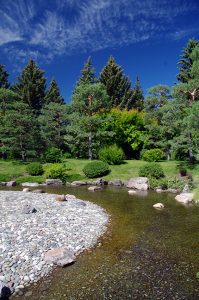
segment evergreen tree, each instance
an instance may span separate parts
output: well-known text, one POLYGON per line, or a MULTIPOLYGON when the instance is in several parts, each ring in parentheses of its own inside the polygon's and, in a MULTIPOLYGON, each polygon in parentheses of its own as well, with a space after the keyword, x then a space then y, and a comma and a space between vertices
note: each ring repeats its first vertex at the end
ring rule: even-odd
POLYGON ((87 61, 84 65, 83 69, 81 71, 81 76, 79 80, 77 81, 76 86, 77 88, 80 85, 90 84, 94 84, 96 82, 96 78, 94 68, 92 64, 91 57, 89 57, 87 61))
POLYGON ((45 98, 45 105, 51 103, 55 103, 62 104, 64 103, 64 99, 63 98, 60 94, 59 88, 56 81, 53 79, 50 84, 50 86, 46 93, 45 98))
POLYGON ((111 56, 108 61, 106 65, 100 74, 99 79, 99 80, 106 88, 106 90, 110 100, 110 105, 111 107, 128 108, 134 107, 132 102, 133 94, 133 89, 132 91, 130 80, 125 76, 121 67, 116 63, 114 58, 111 56))
POLYGON ((127 103, 126 108, 129 109, 135 108, 142 112, 144 104, 144 99, 143 92, 141 88, 140 83, 138 76, 136 78, 135 85, 133 91, 133 96, 131 97, 127 103))
POLYGON ((28 64, 24 69, 22 72, 20 77, 18 78, 18 82, 13 88, 20 96, 21 97, 23 102, 28 104, 35 114, 39 114, 41 109, 43 106, 45 102, 44 102, 46 83, 46 79, 43 77, 44 71, 40 70, 33 60, 30 60, 28 64))
POLYGON ((190 39, 187 44, 186 48, 183 49, 182 54, 178 63, 180 72, 179 73, 177 76, 177 78, 180 82, 185 83, 187 83, 191 77, 190 71, 193 63, 193 61, 191 57, 192 52, 197 45, 199 45, 199 41, 197 41, 194 39, 190 39))
POLYGON ((9 76, 5 69, 3 65, 0 64, 0 88, 7 88, 5 89, 9 88, 8 76, 9 76))

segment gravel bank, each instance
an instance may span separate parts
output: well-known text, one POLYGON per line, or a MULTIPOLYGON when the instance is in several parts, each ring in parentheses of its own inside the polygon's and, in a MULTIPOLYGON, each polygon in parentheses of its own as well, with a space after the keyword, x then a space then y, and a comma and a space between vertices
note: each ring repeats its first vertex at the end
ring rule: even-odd
POLYGON ((42 277, 47 275, 53 269, 53 264, 46 262, 44 258, 45 254, 48 250, 65 246, 69 249, 73 251, 75 255, 95 245, 99 236, 105 232, 108 219, 108 215, 103 209, 96 205, 86 201, 68 198, 67 201, 61 202, 55 201, 56 195, 48 194, 37 194, 31 193, 0 191, 0 287, 4 285, 9 287, 14 292, 18 292, 26 286, 42 277), (33 213, 27 213, 25 208, 27 204, 37 211, 33 213))

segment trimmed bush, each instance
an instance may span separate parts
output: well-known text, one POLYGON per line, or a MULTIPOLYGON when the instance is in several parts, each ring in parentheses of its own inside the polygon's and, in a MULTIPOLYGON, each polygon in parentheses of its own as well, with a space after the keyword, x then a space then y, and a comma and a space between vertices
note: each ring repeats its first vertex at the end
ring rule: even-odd
POLYGON ((45 153, 45 161, 48 163, 57 163, 62 161, 62 151, 59 149, 55 147, 54 147, 47 149, 47 151, 45 153))
POLYGON ((121 147, 119 147, 115 144, 113 145, 104 147, 98 151, 100 152, 97 154, 99 155, 99 159, 111 165, 118 165, 122 163, 125 157, 124 152, 121 147))
POLYGON ((55 164, 54 165, 47 167, 46 171, 45 172, 45 177, 48 179, 61 179, 62 181, 66 181, 67 176, 65 167, 63 165, 55 164))
POLYGON ((139 169, 139 176, 156 178, 157 179, 165 177, 164 172, 160 164, 156 163, 148 163, 146 164, 139 169))
POLYGON ((156 162, 161 160, 163 156, 163 153, 161 149, 152 149, 144 151, 143 156, 142 154, 142 158, 144 161, 151 162, 156 162))
POLYGON ((33 176, 35 176, 42 175, 44 171, 41 163, 37 162, 32 162, 34 163, 30 163, 27 167, 26 169, 29 174, 33 176))
POLYGON ((89 163, 84 167, 83 171, 85 175, 89 178, 94 178, 98 177, 103 176, 109 173, 110 171, 109 167, 107 163, 102 161, 94 161, 89 163))

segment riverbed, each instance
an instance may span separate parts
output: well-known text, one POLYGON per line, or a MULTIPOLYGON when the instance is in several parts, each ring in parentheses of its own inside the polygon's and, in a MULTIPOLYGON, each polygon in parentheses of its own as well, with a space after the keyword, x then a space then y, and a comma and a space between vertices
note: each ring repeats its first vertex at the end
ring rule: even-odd
POLYGON ((197 300, 199 295, 199 282, 196 278, 196 274, 199 270, 199 207, 195 205, 185 206, 175 201, 173 194, 160 194, 153 192, 142 192, 135 195, 128 195, 127 189, 105 187, 103 191, 90 192, 86 187, 71 188, 67 187, 45 187, 48 193, 73 194, 78 198, 88 200, 101 206, 111 215, 111 222, 107 233, 99 242, 95 249, 81 254, 75 264, 64 269, 58 268, 47 278, 25 289, 23 296, 16 296, 12 299, 48 300, 83 299, 152 299, 161 299, 197 300), (162 210, 156 210, 151 206, 157 202, 162 202, 166 207, 162 210))

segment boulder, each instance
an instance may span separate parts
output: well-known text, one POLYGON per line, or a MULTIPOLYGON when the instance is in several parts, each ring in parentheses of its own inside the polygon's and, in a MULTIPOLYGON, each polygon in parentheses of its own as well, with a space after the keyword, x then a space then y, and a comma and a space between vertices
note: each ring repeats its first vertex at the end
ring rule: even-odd
POLYGON ((7 182, 0 182, 0 186, 6 186, 7 184, 7 182))
POLYGON ((184 189, 183 187, 182 193, 189 193, 190 191, 188 184, 185 184, 184 189))
POLYGON ((169 188, 167 191, 171 193, 175 193, 173 194, 178 193, 181 191, 178 189, 169 188))
POLYGON ((26 182, 21 184, 23 188, 24 187, 37 187, 40 185, 38 183, 34 182, 26 182))
POLYGON ((35 213, 38 211, 32 206, 30 205, 32 204, 25 204, 22 208, 22 213, 27 214, 35 213))
POLYGON ((21 191, 26 192, 30 192, 30 189, 28 188, 23 188, 23 190, 21 191))
POLYGON ((83 181, 73 181, 71 184, 71 186, 78 186, 87 185, 87 182, 83 181))
POLYGON ((75 257, 74 252, 66 247, 61 247, 59 248, 55 248, 50 250, 46 252, 45 257, 45 261, 49 263, 52 263, 59 266, 63 267, 74 262, 75 261, 75 257))
POLYGON ((46 179, 46 185, 63 185, 63 184, 62 180, 58 179, 46 179))
POLYGON ((16 186, 16 181, 10 181, 6 183, 6 186, 10 187, 15 186, 16 186))
POLYGON ((163 209, 164 207, 165 206, 161 203, 157 203, 153 205, 154 208, 159 209, 163 209))
POLYGON ((109 180, 108 185, 117 186, 122 186, 123 184, 123 182, 121 180, 117 179, 115 180, 110 181, 109 180))
POLYGON ((174 198, 179 202, 184 204, 188 204, 192 202, 193 200, 193 193, 182 193, 178 195, 174 198))
POLYGON ((33 192, 31 193, 44 193, 46 192, 41 189, 36 189, 31 191, 33 192))
POLYGON ((87 189, 90 191, 99 191, 103 189, 99 186, 92 186, 87 189))
POLYGON ((103 180, 105 179, 100 178, 96 180, 95 183, 97 185, 107 185, 108 183, 108 181, 103 180))
POLYGON ((136 194, 136 191, 134 190, 130 190, 127 192, 131 195, 136 194))
POLYGON ((62 195, 57 195, 55 199, 57 201, 62 202, 67 200, 64 194, 62 195))
POLYGON ((148 182, 148 178, 144 177, 135 177, 137 178, 132 178, 127 182, 126 187, 129 188, 145 191, 148 190, 149 187, 148 182))
POLYGON ((156 188, 155 192, 156 191, 157 193, 161 193, 166 191, 161 188, 156 188))

